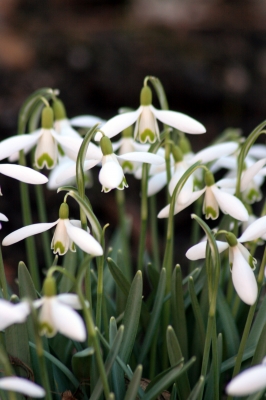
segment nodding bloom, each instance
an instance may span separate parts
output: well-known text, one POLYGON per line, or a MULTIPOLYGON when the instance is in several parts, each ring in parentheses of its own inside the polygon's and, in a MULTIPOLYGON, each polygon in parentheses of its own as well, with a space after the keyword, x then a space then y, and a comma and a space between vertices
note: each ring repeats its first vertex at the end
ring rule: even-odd
MULTIPOLYGON (((200 197, 205 192, 205 196, 203 204, 203 210, 206 220, 210 218, 214 220, 218 218, 219 214, 219 207, 223 213, 231 215, 234 218, 240 221, 248 221, 248 214, 247 210, 241 201, 230 193, 227 193, 218 187, 211 172, 207 171, 205 174, 205 181, 206 185, 203 189, 193 192, 187 202, 183 203, 179 201, 178 197, 175 205, 174 214, 178 213, 190 205, 200 197)), ((158 215, 158 218, 167 218, 169 215, 170 205, 168 205, 162 209, 158 215)))
POLYGON ((231 381, 226 387, 226 393, 231 396, 235 396, 240 397, 250 395, 265 388, 266 388, 266 358, 264 358, 261 364, 252 367, 245 370, 238 375, 234 377, 231 381))
POLYGON ((80 221, 69 220, 69 209, 67 203, 62 203, 59 210, 59 218, 57 221, 50 223, 42 223, 30 225, 19 229, 13 232, 4 238, 2 245, 7 246, 13 244, 27 237, 46 231, 55 226, 56 228, 52 239, 51 246, 55 254, 64 255, 68 250, 75 251, 74 243, 85 252, 94 256, 99 256, 103 254, 103 250, 101 246, 91 234, 82 229, 80 221))
MULTIPOLYGON (((229 263, 231 268, 233 284, 237 293, 243 302, 249 305, 253 305, 256 301, 258 293, 258 289, 256 279, 253 270, 255 269, 257 261, 241 243, 254 240, 256 238, 261 237, 261 231, 259 228, 262 222, 258 223, 257 220, 249 226, 241 236, 237 239, 234 234, 228 232, 225 234, 227 242, 216 241, 219 253, 229 248, 229 263)), ((186 253, 186 257, 191 260, 196 260, 205 258, 207 241, 203 241, 191 247, 186 253)))
POLYGON ((56 288, 55 279, 52 277, 47 277, 44 282, 43 290, 44 296, 41 298, 33 302, 34 308, 40 308, 39 316, 38 317, 40 334, 49 337, 53 337, 58 332, 71 339, 83 342, 86 338, 86 329, 83 320, 77 312, 72 309, 82 309, 77 295, 68 293, 56 295, 56 288))
POLYGON ((0 389, 2 390, 15 392, 20 393, 28 397, 33 398, 40 398, 44 397, 46 393, 44 389, 40 386, 33 382, 27 379, 15 376, 8 376, 0 378, 0 389))
MULTIPOLYGON (((147 143, 145 142, 153 143, 157 140, 160 140, 157 119, 163 123, 186 133, 197 134, 205 133, 206 131, 205 127, 200 123, 194 119, 184 114, 177 112, 166 110, 159 110, 152 106, 152 91, 148 86, 144 86, 141 91, 140 98, 140 107, 136 110, 132 112, 123 113, 112 118, 104 124, 101 128, 109 138, 111 138, 136 122, 134 133, 134 139, 138 140, 142 143, 147 143)), ((97 134, 94 140, 100 140, 101 136, 97 134)))
MULTIPOLYGON (((119 156, 114 153, 111 141, 107 136, 102 136, 100 143, 102 154, 101 159, 85 161, 83 170, 86 171, 101 162, 102 166, 99 173, 99 180, 102 185, 102 190, 106 193, 115 188, 121 190, 128 186, 124 174, 123 169, 118 160, 126 160, 132 162, 137 162, 155 164, 159 164, 165 162, 162 157, 152 153, 146 152, 133 152, 124 154, 119 156)), ((74 176, 76 172, 75 165, 66 170, 57 178, 57 182, 62 184, 65 180, 74 176)))

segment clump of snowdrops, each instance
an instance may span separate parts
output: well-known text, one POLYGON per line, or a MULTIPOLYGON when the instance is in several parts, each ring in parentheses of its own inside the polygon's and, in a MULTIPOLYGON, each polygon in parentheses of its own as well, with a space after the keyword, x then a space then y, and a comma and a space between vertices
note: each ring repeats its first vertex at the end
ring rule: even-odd
POLYGON ((137 110, 125 109, 108 121, 87 114, 69 119, 58 91, 47 88, 36 91, 22 105, 18 120, 18 134, 0 142, 0 160, 8 159, 7 164, 0 164, 0 172, 20 181, 23 227, 9 234, 8 223, 14 216, 1 214, 3 239, 2 245, 15 247, 17 242, 25 240, 27 257, 18 264, 18 293, 12 294, 6 280, 4 262, 0 256, 0 329, 1 397, 11 399, 26 397, 53 399, 178 399, 218 399, 235 396, 246 396, 250 399, 262 398, 266 388, 266 301, 264 285, 265 252, 260 251, 266 238, 266 219, 262 193, 266 168, 266 146, 255 143, 265 133, 266 121, 260 124, 245 139, 237 129, 228 129, 211 145, 195 154, 191 148, 189 136, 208 134, 201 123, 182 113, 169 110, 166 95, 159 79, 147 76, 140 90, 140 106, 137 110), (131 230, 130 216, 126 212, 126 197, 131 196, 126 174, 132 174, 139 182, 140 190, 139 249, 136 263, 130 246, 131 230), (98 201, 105 202, 111 189, 115 191, 119 218, 118 225, 111 239, 105 240, 108 221, 101 225, 90 201, 90 193, 98 190, 98 201), (186 224, 191 231, 191 242, 187 247, 187 266, 179 265, 179 244, 174 233, 187 228, 179 224, 179 213, 193 204, 194 210, 186 224), (45 183, 61 202, 56 221, 50 221, 43 194, 45 183), (39 223, 32 224, 31 200, 28 184, 35 184, 39 223), (40 259, 34 240, 36 234, 42 234, 44 260, 40 259), (164 244, 159 243, 158 218, 165 222, 164 244), (157 209, 156 196, 161 190, 165 192, 165 207, 157 209), (89 185, 91 168, 99 170, 99 181, 89 185), (147 228, 151 227, 151 252, 146 248, 147 228), (216 229, 209 229, 208 220, 217 220, 216 229), (154 108, 152 96, 157 97, 161 109, 154 108), (76 209, 79 213, 79 220, 70 219, 76 209), (45 262, 44 275, 38 266, 45 262), (143 279, 148 289, 143 293, 143 279))

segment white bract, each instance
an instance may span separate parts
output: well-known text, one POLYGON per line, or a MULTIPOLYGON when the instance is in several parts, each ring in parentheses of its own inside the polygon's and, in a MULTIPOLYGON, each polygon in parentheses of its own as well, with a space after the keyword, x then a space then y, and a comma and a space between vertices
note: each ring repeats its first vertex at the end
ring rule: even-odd
MULTIPOLYGON (((235 289, 242 301, 249 305, 253 305, 257 299, 258 291, 257 283, 253 271, 255 268, 257 261, 242 244, 244 242, 253 240, 261 236, 261 232, 256 221, 250 225, 242 235, 237 240, 232 233, 226 233, 227 242, 216 241, 219 253, 229 248, 229 261, 232 273, 232 278, 235 289)), ((196 260, 205 258, 206 254, 206 248, 207 242, 203 241, 191 247, 186 253, 186 257, 191 260, 196 260)))
POLYGON ((101 246, 90 233, 82 229, 80 221, 69 220, 68 216, 69 212, 67 203, 62 203, 59 212, 59 218, 57 221, 50 223, 42 223, 30 225, 19 229, 6 236, 2 243, 5 247, 24 239, 25 238, 48 230, 56 225, 56 229, 51 243, 51 247, 55 254, 64 255, 68 250, 75 251, 75 247, 73 242, 85 252, 94 256, 99 256, 103 254, 103 251, 101 246))
MULTIPOLYGON (((159 140, 159 131, 157 119, 163 123, 186 133, 197 134, 205 133, 206 131, 205 127, 200 123, 187 115, 177 112, 166 110, 158 110, 152 106, 152 92, 148 86, 143 86, 141 93, 140 106, 136 111, 124 113, 116 116, 112 118, 103 125, 101 129, 104 131, 105 135, 111 138, 136 122, 134 133, 134 139, 138 139, 142 143, 148 142, 153 143, 157 140, 159 140)), ((101 134, 99 133, 95 136, 95 140, 101 140, 101 134)))
POLYGON ((6 376, 8 377, 4 377, 0 378, 0 389, 3 390, 10 391, 14 391, 22 394, 29 397, 34 398, 39 398, 44 397, 46 392, 45 391, 42 387, 32 382, 27 379, 15 376, 6 376))
POLYGON ((261 364, 252 367, 242 372, 238 375, 234 377, 231 381, 226 387, 226 393, 231 396, 245 396, 249 395, 266 388, 266 358, 264 358, 261 364))

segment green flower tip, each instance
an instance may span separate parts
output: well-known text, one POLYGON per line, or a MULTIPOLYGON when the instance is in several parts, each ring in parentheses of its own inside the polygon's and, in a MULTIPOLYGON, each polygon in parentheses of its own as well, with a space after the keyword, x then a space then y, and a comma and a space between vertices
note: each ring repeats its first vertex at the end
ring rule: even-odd
POLYGON ((55 119, 55 120, 59 120, 66 119, 67 117, 65 107, 62 101, 58 99, 55 99, 53 103, 53 108, 55 119))
POLYGON ((62 219, 68 219, 69 217, 69 208, 67 203, 63 203, 60 205, 59 214, 59 218, 62 219))
POLYGON ((151 105, 152 101, 152 93, 151 89, 147 86, 144 86, 141 91, 140 96, 140 103, 142 106, 146 106, 151 105))
POLYGON ((236 236, 233 233, 227 232, 225 235, 227 241, 230 247, 233 247, 237 245, 238 243, 236 236))
POLYGON ((183 153, 180 147, 175 145, 176 146, 172 146, 172 154, 176 163, 181 162, 183 159, 183 153))
POLYGON ((215 184, 215 180, 213 175, 210 171, 206 171, 205 174, 205 182, 206 186, 210 187, 211 186, 215 184))
POLYGON ((182 136, 179 141, 179 146, 183 153, 183 154, 187 154, 191 152, 191 146, 189 141, 186 136, 182 136))
POLYGON ((103 136, 100 141, 100 144, 102 152, 104 156, 108 155, 113 154, 113 150, 111 141, 107 136, 103 136))
POLYGON ((42 128, 46 129, 50 129, 53 128, 54 116, 53 110, 50 106, 46 106, 42 111, 42 128))
POLYGON ((56 295, 56 282, 54 278, 52 277, 48 277, 44 280, 43 289, 43 295, 47 297, 51 297, 56 295))

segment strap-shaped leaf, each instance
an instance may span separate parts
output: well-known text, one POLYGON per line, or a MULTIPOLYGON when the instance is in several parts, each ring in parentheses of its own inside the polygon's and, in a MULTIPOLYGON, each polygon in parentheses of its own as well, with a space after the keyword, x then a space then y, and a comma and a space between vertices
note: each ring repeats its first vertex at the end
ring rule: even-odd
POLYGON ((88 347, 83 350, 78 352, 74 354, 71 361, 72 369, 75 376, 76 377, 80 380, 88 378, 88 375, 87 368, 83 368, 87 365, 88 367, 90 357, 94 354, 94 350, 92 347, 88 347))
POLYGON ((203 349, 204 348, 206 331, 205 332, 205 328, 203 316, 201 310, 195 291, 193 278, 191 277, 190 276, 189 283, 189 292, 190 294, 192 307, 194 315, 196 322, 197 329, 199 336, 201 349, 203 349))
POLYGON ((124 400, 135 400, 137 397, 138 389, 140 385, 140 382, 142 374, 142 366, 140 365, 138 365, 129 384, 124 400))
POLYGON ((205 377, 201 376, 191 392, 187 400, 198 400, 198 397, 202 390, 202 389, 204 382, 204 378, 205 377))
POLYGON ((118 286, 126 296, 128 296, 130 289, 130 284, 127 279, 123 273, 117 265, 112 258, 108 257, 107 260, 108 266, 111 273, 115 281, 118 286))

